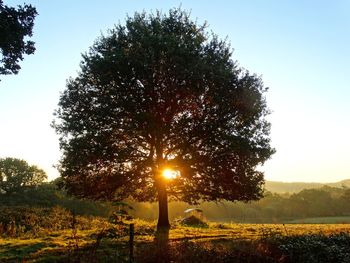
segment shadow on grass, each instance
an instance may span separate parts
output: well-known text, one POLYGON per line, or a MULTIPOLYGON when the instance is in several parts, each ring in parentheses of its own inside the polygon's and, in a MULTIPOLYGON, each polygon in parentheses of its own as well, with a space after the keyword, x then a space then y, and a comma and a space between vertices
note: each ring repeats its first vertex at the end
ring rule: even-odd
POLYGON ((39 251, 44 248, 49 246, 49 244, 45 242, 37 242, 39 243, 28 244, 22 243, 24 244, 7 244, 0 246, 0 262, 13 261, 23 261, 27 259, 28 255, 30 255, 39 251))
POLYGON ((259 251, 258 244, 246 241, 219 240, 215 242, 211 241, 206 241, 194 242, 186 239, 181 241, 169 241, 165 250, 156 243, 143 244, 143 245, 137 248, 137 253, 135 257, 135 262, 142 263, 168 263, 172 262, 185 263, 218 263, 222 262, 243 263, 267 263, 278 262, 279 256, 274 257, 270 256, 264 251, 259 251))
POLYGON ((107 238, 97 243, 96 242, 89 244, 81 245, 77 248, 71 248, 66 250, 60 255, 56 255, 55 259, 49 256, 51 255, 47 255, 38 262, 43 262, 72 263, 83 263, 118 262, 122 263, 129 262, 128 246, 128 242, 119 242, 113 239, 107 239, 107 238))
MULTIPOLYGON (((196 242, 187 239, 179 240, 169 240, 169 231, 157 232, 153 242, 134 243, 134 260, 131 262, 148 263, 187 262, 195 263, 216 262, 277 262, 262 257, 252 250, 253 247, 251 242, 240 243, 222 240, 218 241, 196 242)), ((7 252, 0 255, 0 262, 23 262, 24 260, 28 262, 48 262, 81 263, 86 262, 90 263, 105 262, 130 262, 129 247, 127 240, 120 242, 114 239, 105 238, 99 243, 93 243, 81 245, 76 249, 74 246, 62 248, 54 247, 52 243, 42 242, 31 244, 1 246, 0 249, 7 252)))
POLYGON ((169 233, 169 229, 161 229, 156 231, 154 240, 153 244, 154 248, 153 251, 155 252, 152 258, 152 261, 156 263, 159 262, 167 262, 163 260, 167 260, 170 256, 171 251, 170 250, 169 233))
MULTIPOLYGON (((139 241, 134 244, 134 262, 141 263, 166 263, 170 262, 187 263, 218 263, 222 262, 257 263, 284 263, 301 262, 310 263, 349 262, 350 256, 350 237, 349 233, 343 233, 331 235, 277 236, 259 240, 247 240, 221 239, 200 240, 196 239, 170 240, 167 233, 158 233, 153 241, 139 241)), ((78 248, 72 247, 53 247, 52 243, 32 241, 32 244, 5 244, 0 247, 0 262, 45 262, 86 263, 105 262, 130 262, 128 239, 122 241, 111 238, 104 238, 100 243, 80 244, 78 248)))

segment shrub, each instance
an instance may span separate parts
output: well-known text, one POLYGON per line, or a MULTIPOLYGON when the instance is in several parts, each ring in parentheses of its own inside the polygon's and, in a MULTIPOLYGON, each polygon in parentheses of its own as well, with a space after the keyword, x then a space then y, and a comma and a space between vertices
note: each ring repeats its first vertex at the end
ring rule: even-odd
POLYGON ((195 215, 190 215, 192 216, 187 217, 183 219, 182 218, 181 224, 183 225, 195 227, 208 227, 208 224, 203 220, 205 219, 200 218, 195 215))
MULTIPOLYGON (((8 236, 12 237, 24 234, 40 235, 40 232, 55 231, 73 228, 73 214, 68 210, 61 207, 45 208, 33 208, 20 206, 18 207, 0 207, 0 236, 8 236)), ((109 224, 106 219, 102 218, 89 216, 90 217, 75 216, 75 228, 80 230, 97 228, 103 225, 109 224)))
POLYGON ((306 262, 311 263, 316 262, 320 263, 325 262, 323 263, 334 262, 332 263, 341 262, 350 262, 350 237, 349 233, 342 233, 338 234, 335 234, 328 236, 320 234, 316 235, 291 236, 283 237, 278 241, 280 243, 279 248, 284 255, 286 255, 289 260, 288 262, 306 262))

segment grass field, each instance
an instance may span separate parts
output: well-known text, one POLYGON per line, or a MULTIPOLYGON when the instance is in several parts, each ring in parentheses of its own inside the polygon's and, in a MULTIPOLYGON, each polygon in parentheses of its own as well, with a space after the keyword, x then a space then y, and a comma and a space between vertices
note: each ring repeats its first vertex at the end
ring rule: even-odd
MULTIPOLYGON (((279 251, 276 256, 276 261, 273 261, 272 252, 264 251, 262 244, 284 237, 311 236, 327 236, 342 233, 350 233, 350 225, 345 224, 232 224, 210 223, 208 228, 187 227, 176 224, 169 232, 168 240, 173 252, 172 257, 176 257, 177 262, 188 262, 184 259, 180 260, 186 253, 190 253, 189 258, 196 252, 200 257, 209 251, 211 256, 219 247, 221 252, 216 257, 224 255, 229 257, 231 252, 238 248, 241 256, 248 252, 258 257, 258 252, 265 253, 272 261, 255 261, 259 262, 277 262, 277 258, 282 258, 279 251), (189 247, 194 252, 188 252, 189 247)), ((124 234, 127 229, 115 229, 111 232, 95 229, 88 230, 66 230, 43 233, 36 237, 0 238, 0 262, 108 262, 118 260, 117 262, 128 262, 128 236, 124 234)), ((135 252, 136 262, 152 262, 155 257, 159 259, 159 255, 152 258, 149 253, 151 247, 155 245, 155 223, 149 223, 139 220, 135 220, 135 252), (142 255, 149 255, 149 261, 142 255)), ((210 262, 200 260, 195 262, 210 262)), ((169 256, 163 256, 163 259, 169 256)))

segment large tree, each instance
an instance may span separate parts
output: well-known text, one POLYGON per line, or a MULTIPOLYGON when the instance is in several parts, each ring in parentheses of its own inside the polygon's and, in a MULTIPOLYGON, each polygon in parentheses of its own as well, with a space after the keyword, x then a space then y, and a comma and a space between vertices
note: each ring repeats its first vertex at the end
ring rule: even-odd
POLYGON ((232 50, 228 44, 214 35, 206 33, 206 26, 191 21, 187 13, 179 9, 175 9, 166 14, 158 13, 149 15, 137 13, 126 19, 126 26, 118 25, 105 36, 101 36, 83 57, 79 74, 67 82, 67 88, 61 95, 54 125, 60 137, 60 144, 63 154, 60 164, 60 171, 69 192, 81 197, 97 199, 123 199, 129 197, 142 201, 159 201, 158 228, 169 228, 167 196, 190 203, 200 200, 255 200, 262 196, 263 173, 256 169, 265 162, 274 151, 270 146, 269 131, 270 126, 265 117, 269 112, 263 95, 266 90, 260 78, 238 67, 231 57, 232 50), (174 177, 171 181, 162 176, 165 169, 172 169, 174 177))
POLYGON ((44 182, 47 178, 46 173, 41 169, 34 165, 30 165, 25 161, 20 159, 7 157, 9 158, 0 158, 0 193, 10 194, 20 192, 29 187, 34 187, 39 185, 44 182))
POLYGON ((20 69, 19 61, 23 60, 23 54, 33 54, 35 50, 34 42, 29 40, 27 42, 24 37, 31 37, 34 24, 34 20, 37 13, 36 9, 30 5, 19 6, 16 8, 4 5, 2 0, 0 0, 0 74, 6 75, 7 74, 17 74, 20 69))

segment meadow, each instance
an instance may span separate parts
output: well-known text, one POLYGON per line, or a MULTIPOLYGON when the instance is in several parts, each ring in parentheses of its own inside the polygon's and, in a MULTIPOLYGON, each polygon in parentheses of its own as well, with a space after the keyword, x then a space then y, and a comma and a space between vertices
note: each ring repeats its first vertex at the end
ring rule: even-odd
POLYGON ((157 222, 149 222, 137 219, 114 222, 105 218, 80 216, 71 215, 69 211, 59 208, 55 208, 50 211, 44 211, 47 215, 36 221, 29 215, 21 219, 21 223, 9 223, 8 227, 3 226, 0 241, 0 262, 130 262, 129 225, 134 223, 133 262, 140 262, 349 262, 350 258, 350 224, 246 224, 205 222, 205 226, 189 225, 184 225, 179 221, 173 222, 168 235, 161 237, 155 231, 157 222))
POLYGON ((310 189, 291 195, 280 195, 267 193, 265 197, 257 202, 245 203, 225 203, 221 204, 205 203, 200 206, 206 218, 202 224, 191 222, 186 224, 180 219, 186 216, 183 211, 189 207, 184 203, 169 203, 172 226, 167 236, 157 235, 156 231, 157 205, 150 203, 138 203, 132 202, 124 203, 124 207, 134 220, 118 219, 112 214, 121 209, 120 204, 100 203, 68 197, 63 191, 57 190, 53 182, 13 195, 1 195, 0 202, 0 262, 130 262, 129 229, 130 224, 134 224, 134 262, 297 262, 350 262, 350 222, 348 202, 348 188, 334 188, 310 189))

